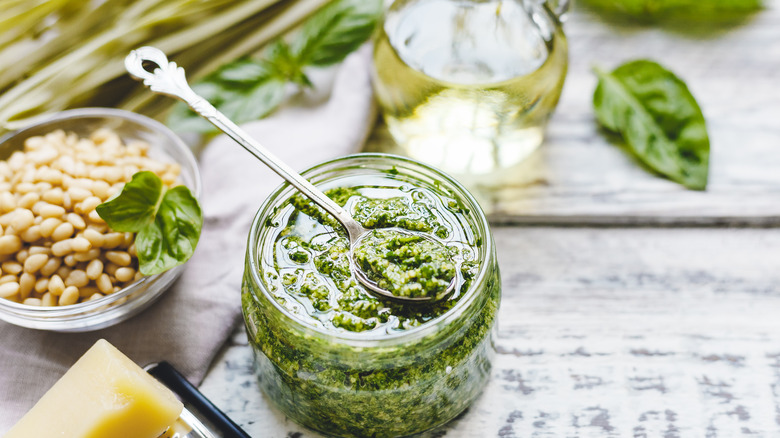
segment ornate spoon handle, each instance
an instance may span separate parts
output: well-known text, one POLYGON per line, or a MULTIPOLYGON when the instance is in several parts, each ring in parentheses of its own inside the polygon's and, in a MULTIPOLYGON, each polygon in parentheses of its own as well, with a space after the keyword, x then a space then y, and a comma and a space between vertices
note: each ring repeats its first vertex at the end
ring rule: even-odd
POLYGON ((347 230, 350 236, 350 240, 363 232, 363 228, 341 207, 330 199, 321 191, 275 156, 219 111, 205 99, 194 92, 187 83, 184 70, 173 62, 169 62, 165 54, 157 48, 145 46, 132 51, 125 59, 125 66, 130 75, 141 81, 154 92, 179 99, 188 104, 192 110, 208 120, 305 195, 336 218, 347 230), (153 66, 151 72, 146 66, 153 66))

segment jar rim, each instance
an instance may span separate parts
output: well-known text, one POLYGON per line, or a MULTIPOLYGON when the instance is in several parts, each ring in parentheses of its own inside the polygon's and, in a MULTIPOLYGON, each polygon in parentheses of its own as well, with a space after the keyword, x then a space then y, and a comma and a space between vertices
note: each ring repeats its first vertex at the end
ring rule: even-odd
MULTIPOLYGON (((456 192, 458 197, 467 202, 478 230, 478 236, 482 237, 485 257, 481 262, 479 271, 464 295, 453 307, 443 314, 412 329, 390 333, 384 332, 366 333, 330 330, 307 323, 277 302, 260 276, 260 266, 258 262, 261 229, 267 218, 267 211, 280 205, 278 198, 286 191, 295 192, 288 182, 282 182, 260 205, 251 225, 248 238, 247 261, 252 280, 278 312, 292 325, 310 335, 316 336, 354 347, 387 346, 402 342, 419 339, 436 332, 461 316, 479 296, 477 292, 485 280, 494 257, 494 245, 486 216, 477 201, 463 185, 439 169, 410 158, 392 154, 378 153, 356 153, 321 162, 303 171, 301 175, 307 177, 325 167, 340 162, 364 159, 389 160, 413 165, 443 181, 456 192)), ((257 300, 256 292, 252 291, 253 299, 257 300)), ((340 170, 331 168, 330 172, 340 170)))

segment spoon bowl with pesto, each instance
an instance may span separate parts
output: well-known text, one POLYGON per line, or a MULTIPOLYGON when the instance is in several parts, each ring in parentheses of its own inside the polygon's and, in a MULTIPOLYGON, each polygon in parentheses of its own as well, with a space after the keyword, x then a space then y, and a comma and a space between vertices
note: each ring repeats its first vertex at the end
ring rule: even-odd
POLYGON ((270 168, 318 206, 335 218, 346 230, 349 240, 350 268, 359 282, 373 294, 402 303, 432 303, 444 299, 455 290, 457 281, 456 268, 448 247, 431 234, 394 227, 367 229, 353 218, 351 214, 265 148, 203 98, 195 93, 189 86, 186 80, 184 70, 168 60, 163 52, 153 47, 142 47, 131 52, 125 59, 125 66, 132 77, 142 81, 153 92, 182 100, 196 113, 209 121, 270 168))

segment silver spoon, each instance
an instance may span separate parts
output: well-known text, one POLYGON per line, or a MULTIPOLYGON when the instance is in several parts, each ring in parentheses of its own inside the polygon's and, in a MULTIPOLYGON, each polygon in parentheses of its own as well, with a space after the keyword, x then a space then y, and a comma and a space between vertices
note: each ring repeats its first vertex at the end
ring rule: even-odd
MULTIPOLYGON (((352 218, 348 212, 329 198, 321 191, 275 156, 219 111, 205 99, 194 92, 189 86, 186 79, 184 69, 169 61, 164 53, 156 48, 147 46, 132 51, 125 59, 125 67, 132 77, 143 82, 153 92, 182 100, 195 112, 206 119, 265 164, 299 191, 338 220, 346 229, 350 243, 349 257, 351 269, 360 283, 370 291, 382 297, 401 302, 423 303, 439 300, 449 295, 455 288, 457 281, 457 275, 453 278, 445 291, 434 296, 416 297, 398 296, 380 286, 368 277, 364 271, 354 262, 354 249, 371 232, 352 218), (148 70, 146 66, 154 66, 154 71, 148 70)), ((398 229, 399 232, 418 235, 426 239, 437 242, 439 241, 427 234, 398 229)))

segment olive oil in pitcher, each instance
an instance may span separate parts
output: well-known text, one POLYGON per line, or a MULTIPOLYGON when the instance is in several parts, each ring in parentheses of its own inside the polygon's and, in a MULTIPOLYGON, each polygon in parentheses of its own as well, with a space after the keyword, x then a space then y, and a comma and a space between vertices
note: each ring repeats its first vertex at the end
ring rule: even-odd
POLYGON ((567 46, 558 18, 544 5, 529 1, 431 0, 396 0, 388 9, 374 48, 374 83, 376 94, 390 132, 400 148, 393 150, 456 174, 467 175, 492 175, 516 165, 538 148, 542 142, 546 123, 560 96, 568 61, 567 46))

